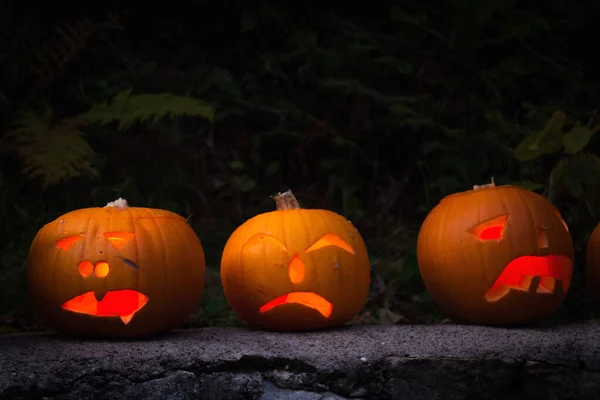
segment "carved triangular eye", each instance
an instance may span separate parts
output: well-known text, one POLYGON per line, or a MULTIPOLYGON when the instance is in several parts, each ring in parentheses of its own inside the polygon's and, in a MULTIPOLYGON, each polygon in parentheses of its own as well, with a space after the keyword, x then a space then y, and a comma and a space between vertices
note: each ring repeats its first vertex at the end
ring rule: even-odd
POLYGON ((64 251, 68 251, 83 235, 84 234, 78 234, 80 235, 76 235, 63 238, 56 241, 56 247, 57 247, 64 251))
POLYGON ((499 240, 503 238, 504 229, 509 215, 502 215, 497 217, 496 217, 477 225, 467 231, 472 234, 477 238, 482 241, 489 240, 499 240))
POLYGON ((134 233, 130 232, 105 232, 104 236, 115 248, 120 249, 124 247, 135 235, 134 233))
POLYGON ((351 246, 338 236, 331 233, 327 233, 310 246, 304 251, 308 252, 315 251, 328 246, 335 246, 354 255, 356 253, 351 246))
POLYGON ((285 252, 289 253, 289 251, 285 245, 278 239, 274 236, 266 233, 257 233, 250 238, 246 242, 242 247, 242 251, 252 246, 262 243, 269 243, 279 247, 285 252))

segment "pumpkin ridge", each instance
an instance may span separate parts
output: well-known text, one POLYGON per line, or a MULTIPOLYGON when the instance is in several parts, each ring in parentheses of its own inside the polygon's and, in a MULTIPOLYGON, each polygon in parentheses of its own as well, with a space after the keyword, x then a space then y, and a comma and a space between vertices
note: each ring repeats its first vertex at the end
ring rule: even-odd
MULTIPOLYGON (((531 208, 528 200, 523 191, 519 190, 514 192, 523 204, 524 203, 527 210, 527 214, 530 220, 530 222, 534 227, 536 235, 536 240, 537 238, 537 232, 538 228, 536 219, 533 212, 531 208)), ((537 246, 537 239, 536 241, 536 248, 537 246)))
MULTIPOLYGON (((134 214, 134 210, 130 207, 125 208, 127 209, 130 219, 130 224, 131 228, 129 229, 135 229, 135 224, 137 220, 136 216, 134 214)), ((139 245, 140 247, 139 236, 141 235, 135 234, 134 238, 135 242, 135 254, 136 260, 140 260, 140 252, 139 245)), ((141 274, 137 274, 136 279, 136 285, 139 287, 140 284, 141 274)))

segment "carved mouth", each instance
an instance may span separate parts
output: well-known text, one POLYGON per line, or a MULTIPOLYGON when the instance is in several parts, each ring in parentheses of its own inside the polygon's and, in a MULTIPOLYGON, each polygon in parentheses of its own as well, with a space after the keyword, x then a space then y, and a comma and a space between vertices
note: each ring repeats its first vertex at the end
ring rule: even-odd
POLYGON ((266 312, 276 307, 286 304, 291 304, 293 303, 302 305, 313 309, 317 311, 326 318, 330 316, 332 311, 333 305, 322 297, 314 293, 308 292, 292 292, 279 297, 262 306, 259 311, 262 313, 266 312))
POLYGON ((508 294, 510 290, 531 291, 534 277, 539 277, 540 279, 535 292, 537 294, 553 294, 560 284, 564 293, 569 289, 572 273, 572 262, 568 257, 560 255, 548 255, 546 256, 522 256, 515 259, 510 262, 496 280, 490 289, 485 293, 485 297, 488 302, 496 302, 508 294))
POLYGON ((125 289, 125 290, 108 291, 100 301, 96 297, 95 293, 91 291, 85 293, 77 296, 65 302, 62 306, 63 309, 76 313, 85 314, 98 317, 119 317, 126 326, 133 317, 135 313, 144 307, 148 301, 147 296, 135 290, 125 289))

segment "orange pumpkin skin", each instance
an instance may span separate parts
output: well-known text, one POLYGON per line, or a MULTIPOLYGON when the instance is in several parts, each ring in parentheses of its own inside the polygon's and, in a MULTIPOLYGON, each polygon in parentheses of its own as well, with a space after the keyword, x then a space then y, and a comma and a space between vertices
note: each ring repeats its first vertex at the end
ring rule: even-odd
POLYGON ((350 320, 359 312, 366 302, 370 281, 370 265, 365 243, 356 228, 343 217, 331 211, 299 208, 293 194, 289 191, 275 197, 279 210, 261 214, 250 219, 236 229, 229 238, 223 251, 221 265, 221 277, 224 290, 228 302, 239 318, 252 327, 270 330, 289 331, 314 330, 337 326, 350 320))
POLYGON ((135 338, 167 332, 183 323, 199 304, 204 286, 205 265, 203 248, 196 234, 183 217, 168 211, 157 209, 129 207, 124 200, 120 199, 102 208, 90 208, 71 211, 42 227, 35 237, 30 248, 27 265, 27 277, 30 298, 35 309, 50 327, 59 332, 82 337, 107 338, 135 338))
POLYGON ((542 196, 528 190, 514 186, 497 186, 491 185, 475 186, 474 190, 447 196, 428 215, 419 232, 417 247, 417 256, 421 275, 428 290, 439 307, 454 320, 461 322, 490 325, 517 325, 530 323, 550 316, 558 309, 565 297, 571 281, 574 252, 572 241, 567 226, 554 206, 542 196))

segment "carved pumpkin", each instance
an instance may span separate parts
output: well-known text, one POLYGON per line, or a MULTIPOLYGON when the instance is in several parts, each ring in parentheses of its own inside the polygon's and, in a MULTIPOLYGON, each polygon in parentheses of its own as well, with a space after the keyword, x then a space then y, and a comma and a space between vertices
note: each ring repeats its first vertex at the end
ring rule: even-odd
POLYGON ((417 254, 420 271, 426 287, 439 307, 453 319, 462 322, 493 325, 513 325, 529 323, 549 316, 556 311, 565 297, 571 281, 574 253, 572 241, 567 226, 554 206, 542 196, 528 190, 514 186, 496 186, 492 184, 477 186, 472 190, 447 196, 427 216, 419 232, 417 247, 417 254))
POLYGON ((34 307, 51 328, 64 333, 90 337, 139 337, 166 332, 180 325, 198 305, 203 291, 205 267, 203 248, 194 231, 181 216, 165 210, 131 207, 122 198, 102 208, 89 208, 72 211, 45 225, 37 234, 30 248, 27 270, 29 293, 34 307))
POLYGON ((239 317, 253 327, 276 330, 310 330, 331 327, 345 323, 354 317, 364 305, 368 294, 370 279, 370 265, 365 244, 357 229, 342 216, 327 210, 301 209, 291 191, 276 195, 277 210, 253 217, 237 228, 229 238, 223 252, 221 266, 221 278, 226 297, 230 305, 239 317))

